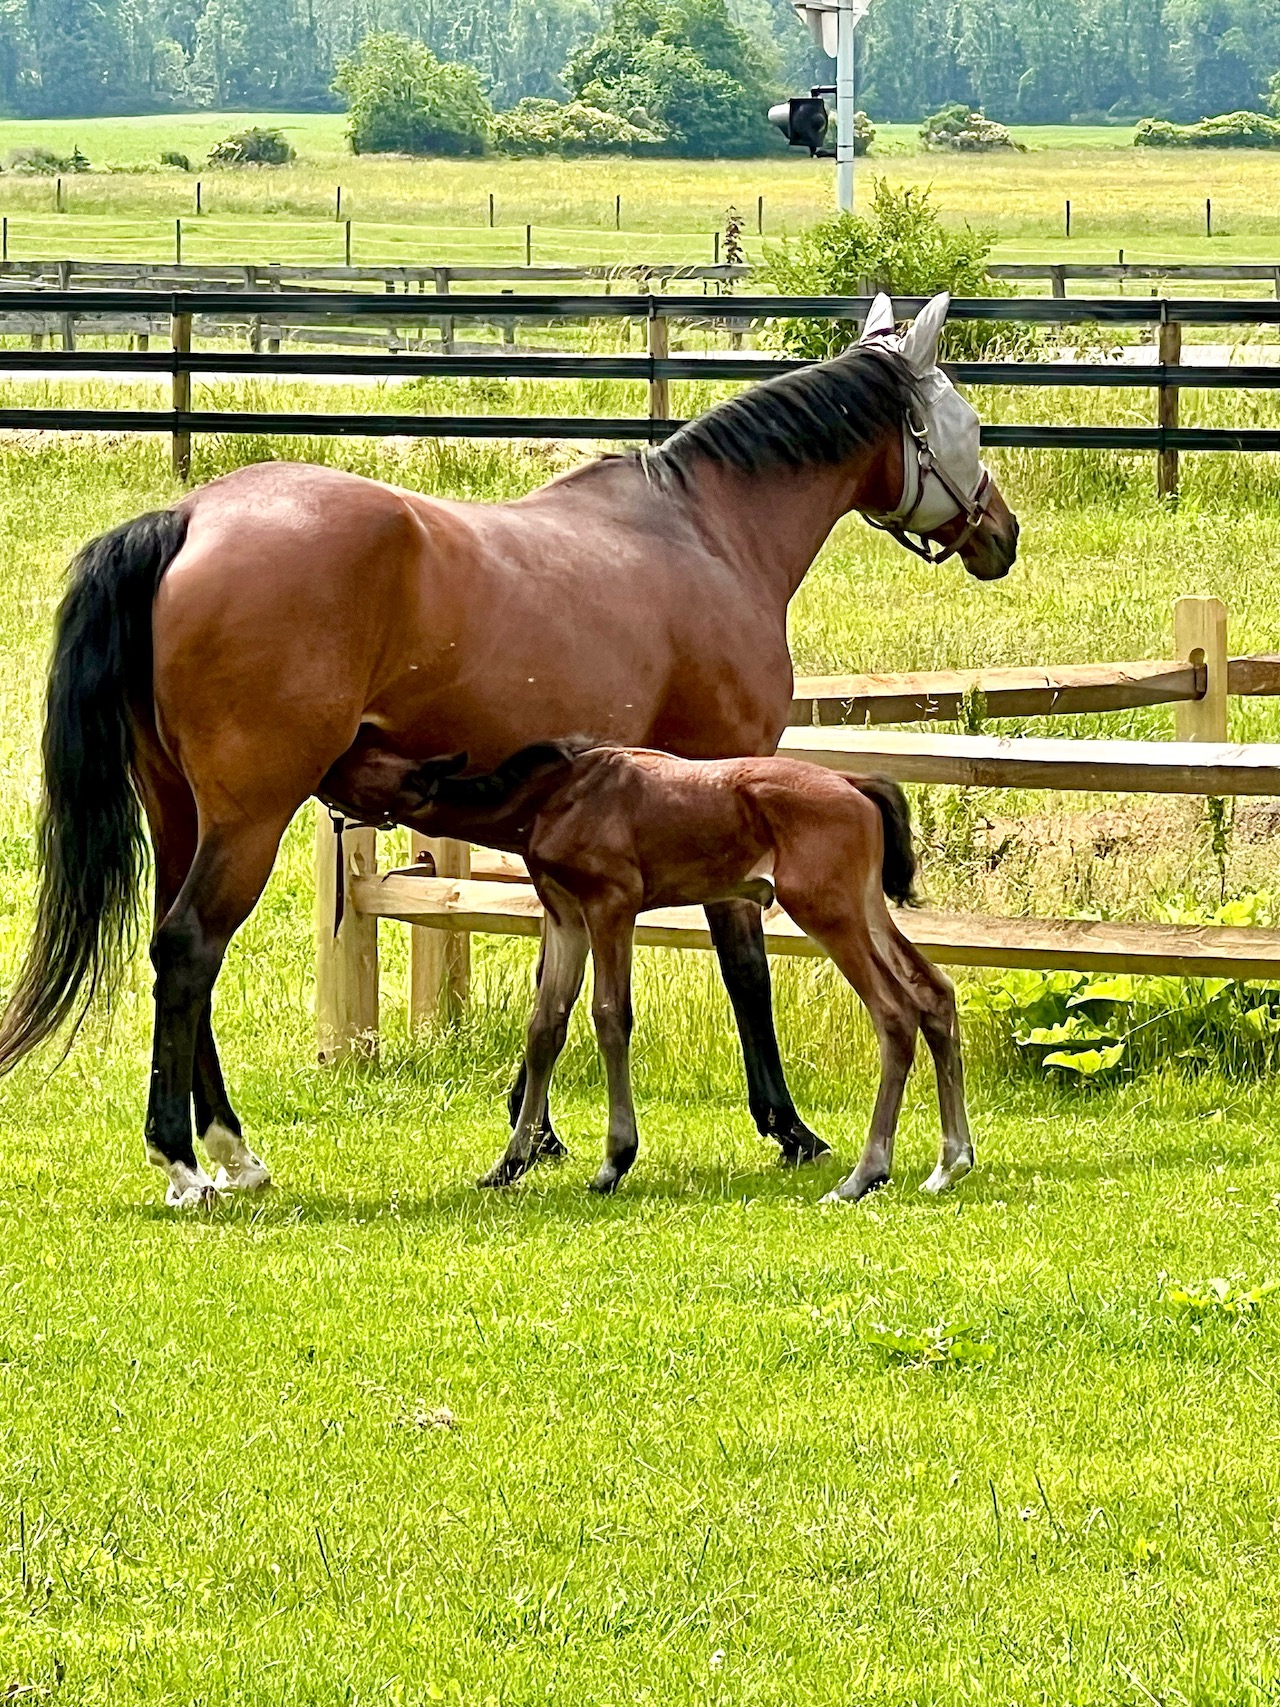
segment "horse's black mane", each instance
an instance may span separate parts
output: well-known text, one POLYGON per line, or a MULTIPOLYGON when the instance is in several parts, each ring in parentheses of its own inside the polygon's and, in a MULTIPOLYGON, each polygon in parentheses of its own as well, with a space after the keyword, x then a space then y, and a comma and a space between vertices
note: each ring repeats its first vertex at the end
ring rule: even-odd
POLYGON ((772 468, 838 464, 901 423, 911 403, 917 399, 918 386, 905 359, 895 351, 871 345, 857 345, 831 360, 760 383, 683 426, 659 448, 643 453, 646 470, 660 482, 672 475, 683 484, 699 461, 711 461, 751 475, 772 468))

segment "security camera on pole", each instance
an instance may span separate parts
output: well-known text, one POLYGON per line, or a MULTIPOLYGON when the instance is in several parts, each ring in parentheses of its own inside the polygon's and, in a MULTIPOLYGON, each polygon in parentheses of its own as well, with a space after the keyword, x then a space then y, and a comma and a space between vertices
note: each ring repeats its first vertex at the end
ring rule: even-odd
POLYGON ((822 97, 833 92, 836 98, 837 145, 837 208, 852 212, 854 203, 854 31, 867 11, 871 0, 792 0, 793 8, 809 30, 820 50, 837 61, 836 85, 813 87, 808 98, 795 97, 770 109, 769 119, 783 131, 792 146, 808 146, 811 156, 831 157, 829 151, 818 146, 826 126, 826 108, 822 97))

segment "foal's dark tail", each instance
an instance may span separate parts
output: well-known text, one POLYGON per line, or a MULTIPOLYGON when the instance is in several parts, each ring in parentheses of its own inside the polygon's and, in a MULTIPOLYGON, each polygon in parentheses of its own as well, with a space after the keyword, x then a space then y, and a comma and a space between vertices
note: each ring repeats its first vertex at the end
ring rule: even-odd
POLYGON ((901 787, 886 777, 858 778, 855 787, 876 805, 881 815, 884 835, 883 886, 885 895, 902 906, 913 903, 917 863, 908 801, 901 787))
POLYGON ((150 721, 152 698, 152 606, 160 578, 185 541, 187 516, 172 510, 140 516, 84 546, 71 566, 69 585, 58 614, 47 692, 43 750, 43 793, 36 832, 40 880, 35 926, 26 961, 0 1023, 0 1072, 6 1071, 62 1024, 84 996, 77 1024, 96 988, 112 983, 132 947, 135 905, 145 863, 145 839, 132 769, 134 750, 132 714, 150 721))

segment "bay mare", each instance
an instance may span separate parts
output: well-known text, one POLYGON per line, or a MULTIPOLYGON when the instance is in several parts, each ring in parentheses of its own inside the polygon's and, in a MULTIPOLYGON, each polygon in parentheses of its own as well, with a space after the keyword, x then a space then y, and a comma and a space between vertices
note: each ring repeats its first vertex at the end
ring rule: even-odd
POLYGON ((952 985, 899 930, 884 901, 910 902, 916 866, 908 805, 900 786, 883 778, 850 779, 815 765, 779 756, 700 761, 580 740, 532 744, 489 775, 459 780, 457 758, 368 778, 388 815, 398 816, 427 803, 473 824, 479 837, 520 851, 544 909, 543 973, 527 1034, 523 1096, 507 1149, 480 1185, 509 1186, 538 1159, 537 1143, 553 1070, 563 1047, 590 951, 594 969, 593 1018, 607 1073, 610 1109, 605 1157, 592 1189, 612 1192, 633 1163, 639 1143, 630 1076, 632 953, 637 916, 646 909, 741 899, 769 907, 775 900, 829 954, 869 1011, 880 1045, 881 1079, 868 1136, 859 1163, 829 1198, 854 1201, 889 1181, 899 1109, 920 1031, 934 1059, 942 1132, 937 1165, 921 1189, 941 1193, 972 1169, 973 1151, 965 1106, 958 1020, 952 985))
MULTIPOLYGON (((215 1188, 194 1153, 192 1121, 225 1190, 265 1186, 269 1171, 245 1141, 222 1078, 211 1021, 211 995, 229 940, 259 899, 289 821, 311 794, 364 814, 347 780, 384 756, 419 759, 464 750, 482 771, 532 741, 579 734, 701 758, 771 753, 785 724, 793 680, 785 627, 788 604, 837 519, 858 510, 956 547, 967 570, 982 580, 1004 575, 1014 560, 1018 525, 979 463, 977 418, 950 388, 935 359, 947 301, 938 299, 899 340, 887 300, 873 308, 861 345, 833 360, 762 384, 715 408, 648 454, 602 458, 510 504, 448 503, 320 467, 268 463, 239 470, 93 541, 78 555, 58 620, 47 695, 38 911, 30 951, 0 1026, 0 1071, 10 1067, 113 979, 128 948, 144 863, 142 813, 155 851, 155 1043, 145 1127, 148 1158, 167 1175, 167 1202, 183 1208, 207 1201, 215 1188), (917 454, 931 428, 954 502, 917 454)), ((759 907, 731 899, 706 910, 743 1043, 752 1116, 793 1161, 826 1149, 801 1121, 785 1083, 773 1028, 759 907)), ((543 1111, 541 1146, 559 1148, 543 1111)), ((434 833, 429 809, 412 825, 434 833)))

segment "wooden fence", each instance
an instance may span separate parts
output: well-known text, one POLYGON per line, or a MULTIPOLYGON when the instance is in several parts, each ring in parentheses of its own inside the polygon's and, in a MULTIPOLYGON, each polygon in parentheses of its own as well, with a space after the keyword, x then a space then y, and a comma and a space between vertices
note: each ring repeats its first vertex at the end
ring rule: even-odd
MULTIPOLYGON (((0 348, 0 372, 67 373, 107 370, 127 378, 170 377, 172 409, 0 408, 0 427, 163 432, 172 438, 175 472, 187 474, 191 437, 199 433, 542 437, 660 442, 682 423, 670 417, 669 382, 684 379, 756 380, 807 365, 798 360, 721 350, 673 354, 668 346, 671 321, 735 327, 785 317, 861 319, 870 305, 867 297, 774 297, 692 298, 668 294, 554 295, 450 294, 447 311, 436 295, 321 291, 127 291, 89 288, 0 291, 0 331, 25 315, 55 316, 63 331, 60 352, 0 348), (649 388, 648 417, 448 415, 200 410, 190 407, 191 379, 204 375, 268 373, 284 376, 401 377, 416 375, 643 380, 649 388), (454 326, 459 319, 504 327, 514 322, 638 321, 646 327, 647 353, 598 355, 453 348, 454 326), (323 325, 331 339, 368 324, 439 327, 438 349, 378 354, 280 352, 280 336, 289 328, 323 325), (169 322, 169 350, 75 349, 76 324, 87 319, 118 328, 133 317, 146 327, 163 314, 169 322), (250 351, 192 349, 193 330, 224 329, 237 324, 249 334, 250 351), (263 323, 276 328, 265 355, 260 347, 263 323)), ((1100 449, 1155 452, 1161 492, 1176 492, 1179 453, 1193 450, 1280 451, 1280 428, 1182 428, 1177 409, 1181 389, 1280 388, 1280 364, 1181 364, 1182 326, 1280 326, 1280 301, 1117 299, 954 299, 952 318, 1055 324, 1087 322, 1157 328, 1160 359, 1156 364, 979 360, 950 364, 949 371, 961 382, 996 386, 1148 388, 1157 392, 1157 423, 1152 427, 985 424, 982 441, 989 446, 1100 449)), ((916 312, 924 299, 900 299, 903 314, 916 312)))
MULTIPOLYGON (((902 781, 1096 792, 1144 792, 1211 796, 1280 795, 1280 745, 1228 745, 1228 696, 1280 693, 1280 657, 1228 657, 1226 609, 1217 598, 1184 598, 1174 606, 1174 660, 1028 670, 800 679, 780 751, 851 775, 884 774, 902 781), (1005 739, 999 736, 873 732, 874 723, 949 718, 977 692, 990 716, 1116 710, 1165 703, 1175 705, 1175 741, 1005 739)), ((330 1061, 375 1050, 379 1023, 378 922, 393 919, 411 924, 410 1020, 414 1024, 456 1012, 468 995, 471 932, 538 936, 542 911, 520 860, 454 842, 413 837, 411 866, 379 874, 374 829, 356 826, 339 832, 322 808, 316 827, 317 1030, 320 1059, 330 1061)), ((1280 930, 1040 918, 999 919, 915 909, 898 914, 900 925, 928 956, 941 964, 1115 971, 1250 978, 1280 975, 1280 930)), ((683 949, 711 947, 704 919, 696 907, 674 907, 645 913, 636 934, 640 945, 683 949)), ((818 956, 823 951, 777 910, 765 919, 766 946, 772 954, 818 956)))

